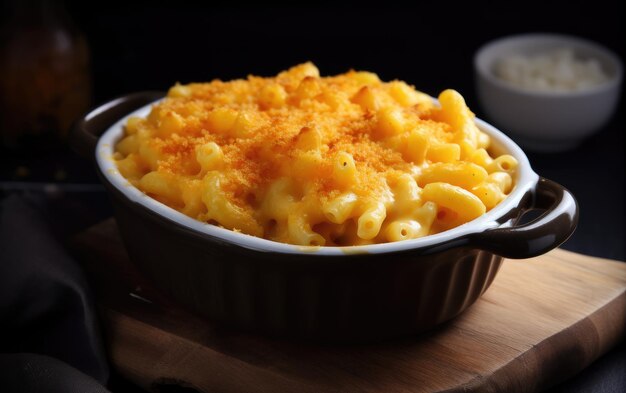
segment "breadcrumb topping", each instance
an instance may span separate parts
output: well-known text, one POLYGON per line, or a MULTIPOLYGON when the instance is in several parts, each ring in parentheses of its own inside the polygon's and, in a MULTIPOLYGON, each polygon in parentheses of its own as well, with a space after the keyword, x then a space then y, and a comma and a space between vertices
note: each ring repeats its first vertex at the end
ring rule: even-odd
POLYGON ((173 86, 164 100, 153 107, 151 116, 138 127, 155 135, 152 141, 154 148, 160 152, 157 171, 188 175, 200 174, 200 168, 194 157, 196 147, 213 141, 222 148, 225 169, 222 188, 242 208, 250 207, 249 194, 253 194, 278 178, 285 176, 297 178, 303 174, 291 165, 295 158, 309 155, 312 167, 306 174, 312 188, 324 199, 337 190, 331 180, 333 159, 338 152, 347 152, 353 156, 357 170, 357 184, 353 191, 364 198, 369 194, 377 194, 387 176, 394 172, 413 173, 417 164, 405 158, 401 152, 386 142, 381 143, 379 111, 385 109, 397 110, 403 121, 402 130, 398 130, 397 144, 406 143, 406 130, 423 129, 444 143, 450 142, 452 135, 448 125, 432 120, 435 108, 429 97, 401 81, 383 83, 374 73, 351 71, 337 76, 321 77, 313 64, 305 63, 272 77, 249 76, 244 80, 223 81, 217 80, 207 83, 195 83, 173 86), (314 149, 315 154, 297 147, 298 135, 305 129, 315 130, 320 136, 319 146, 314 149), (172 128, 173 132, 163 135, 163 129, 172 128))

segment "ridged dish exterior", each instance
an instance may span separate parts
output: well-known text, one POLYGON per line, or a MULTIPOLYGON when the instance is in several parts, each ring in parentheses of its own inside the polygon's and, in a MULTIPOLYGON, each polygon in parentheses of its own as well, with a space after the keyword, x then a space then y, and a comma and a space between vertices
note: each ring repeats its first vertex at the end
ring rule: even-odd
POLYGON ((416 334, 456 316, 476 301, 491 284, 502 262, 502 257, 472 248, 460 247, 427 255, 416 255, 415 251, 381 255, 351 254, 340 256, 323 256, 312 254, 286 254, 249 250, 206 235, 194 232, 126 199, 111 185, 107 184, 113 196, 119 226, 132 261, 161 291, 191 311, 226 326, 273 335, 329 341, 367 341, 416 334))

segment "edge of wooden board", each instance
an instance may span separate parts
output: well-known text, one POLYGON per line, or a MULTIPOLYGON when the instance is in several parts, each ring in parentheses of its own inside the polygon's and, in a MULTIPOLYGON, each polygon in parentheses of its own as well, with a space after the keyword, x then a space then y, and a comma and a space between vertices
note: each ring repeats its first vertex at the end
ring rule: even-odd
POLYGON ((503 391, 528 392, 533 392, 548 388, 570 378, 588 366, 608 351, 612 347, 622 341, 626 332, 626 290, 594 312, 561 332, 547 338, 494 372, 490 377, 480 376, 467 383, 454 388, 441 391, 441 393, 472 392, 499 392, 503 391), (517 377, 515 370, 521 368, 525 368, 527 374, 523 381, 517 377), (590 336, 589 331, 597 333, 590 336), (564 357, 567 362, 561 362, 564 357), (600 330, 605 333, 599 335, 600 330), (563 357, 563 352, 568 355, 563 357), (534 384, 528 383, 535 380, 534 384), (538 359, 544 359, 541 363, 538 359))

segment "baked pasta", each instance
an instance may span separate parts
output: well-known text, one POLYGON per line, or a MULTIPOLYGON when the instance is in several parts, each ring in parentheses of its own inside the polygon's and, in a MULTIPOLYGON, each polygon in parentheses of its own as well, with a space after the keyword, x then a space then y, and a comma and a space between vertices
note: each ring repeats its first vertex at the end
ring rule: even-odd
POLYGON ((421 237, 450 229, 479 217, 502 201, 514 186, 517 162, 511 155, 490 155, 490 137, 475 126, 474 117, 459 92, 445 89, 439 96, 439 103, 402 81, 382 82, 375 73, 351 71, 337 76, 323 77, 312 63, 304 63, 272 77, 249 76, 246 80, 220 81, 173 86, 163 100, 153 105, 147 118, 131 117, 127 120, 124 137, 117 143, 114 157, 120 172, 132 184, 153 198, 197 220, 247 234, 276 241, 307 246, 348 246, 399 241, 421 237))

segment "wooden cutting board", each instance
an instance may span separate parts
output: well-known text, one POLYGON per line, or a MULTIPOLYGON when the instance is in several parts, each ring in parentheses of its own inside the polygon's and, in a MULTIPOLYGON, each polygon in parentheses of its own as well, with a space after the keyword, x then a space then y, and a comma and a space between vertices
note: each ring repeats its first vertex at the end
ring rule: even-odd
POLYGON ((424 335, 378 344, 339 346, 287 341, 223 330, 184 311, 154 291, 133 268, 126 254, 113 219, 89 229, 75 239, 76 251, 95 287, 111 361, 121 375, 148 390, 161 391, 162 385, 178 385, 205 392, 535 392, 567 379, 588 365, 622 339, 626 328, 626 263, 586 256, 558 249, 538 258, 505 261, 492 286, 478 302, 457 318, 424 335))

